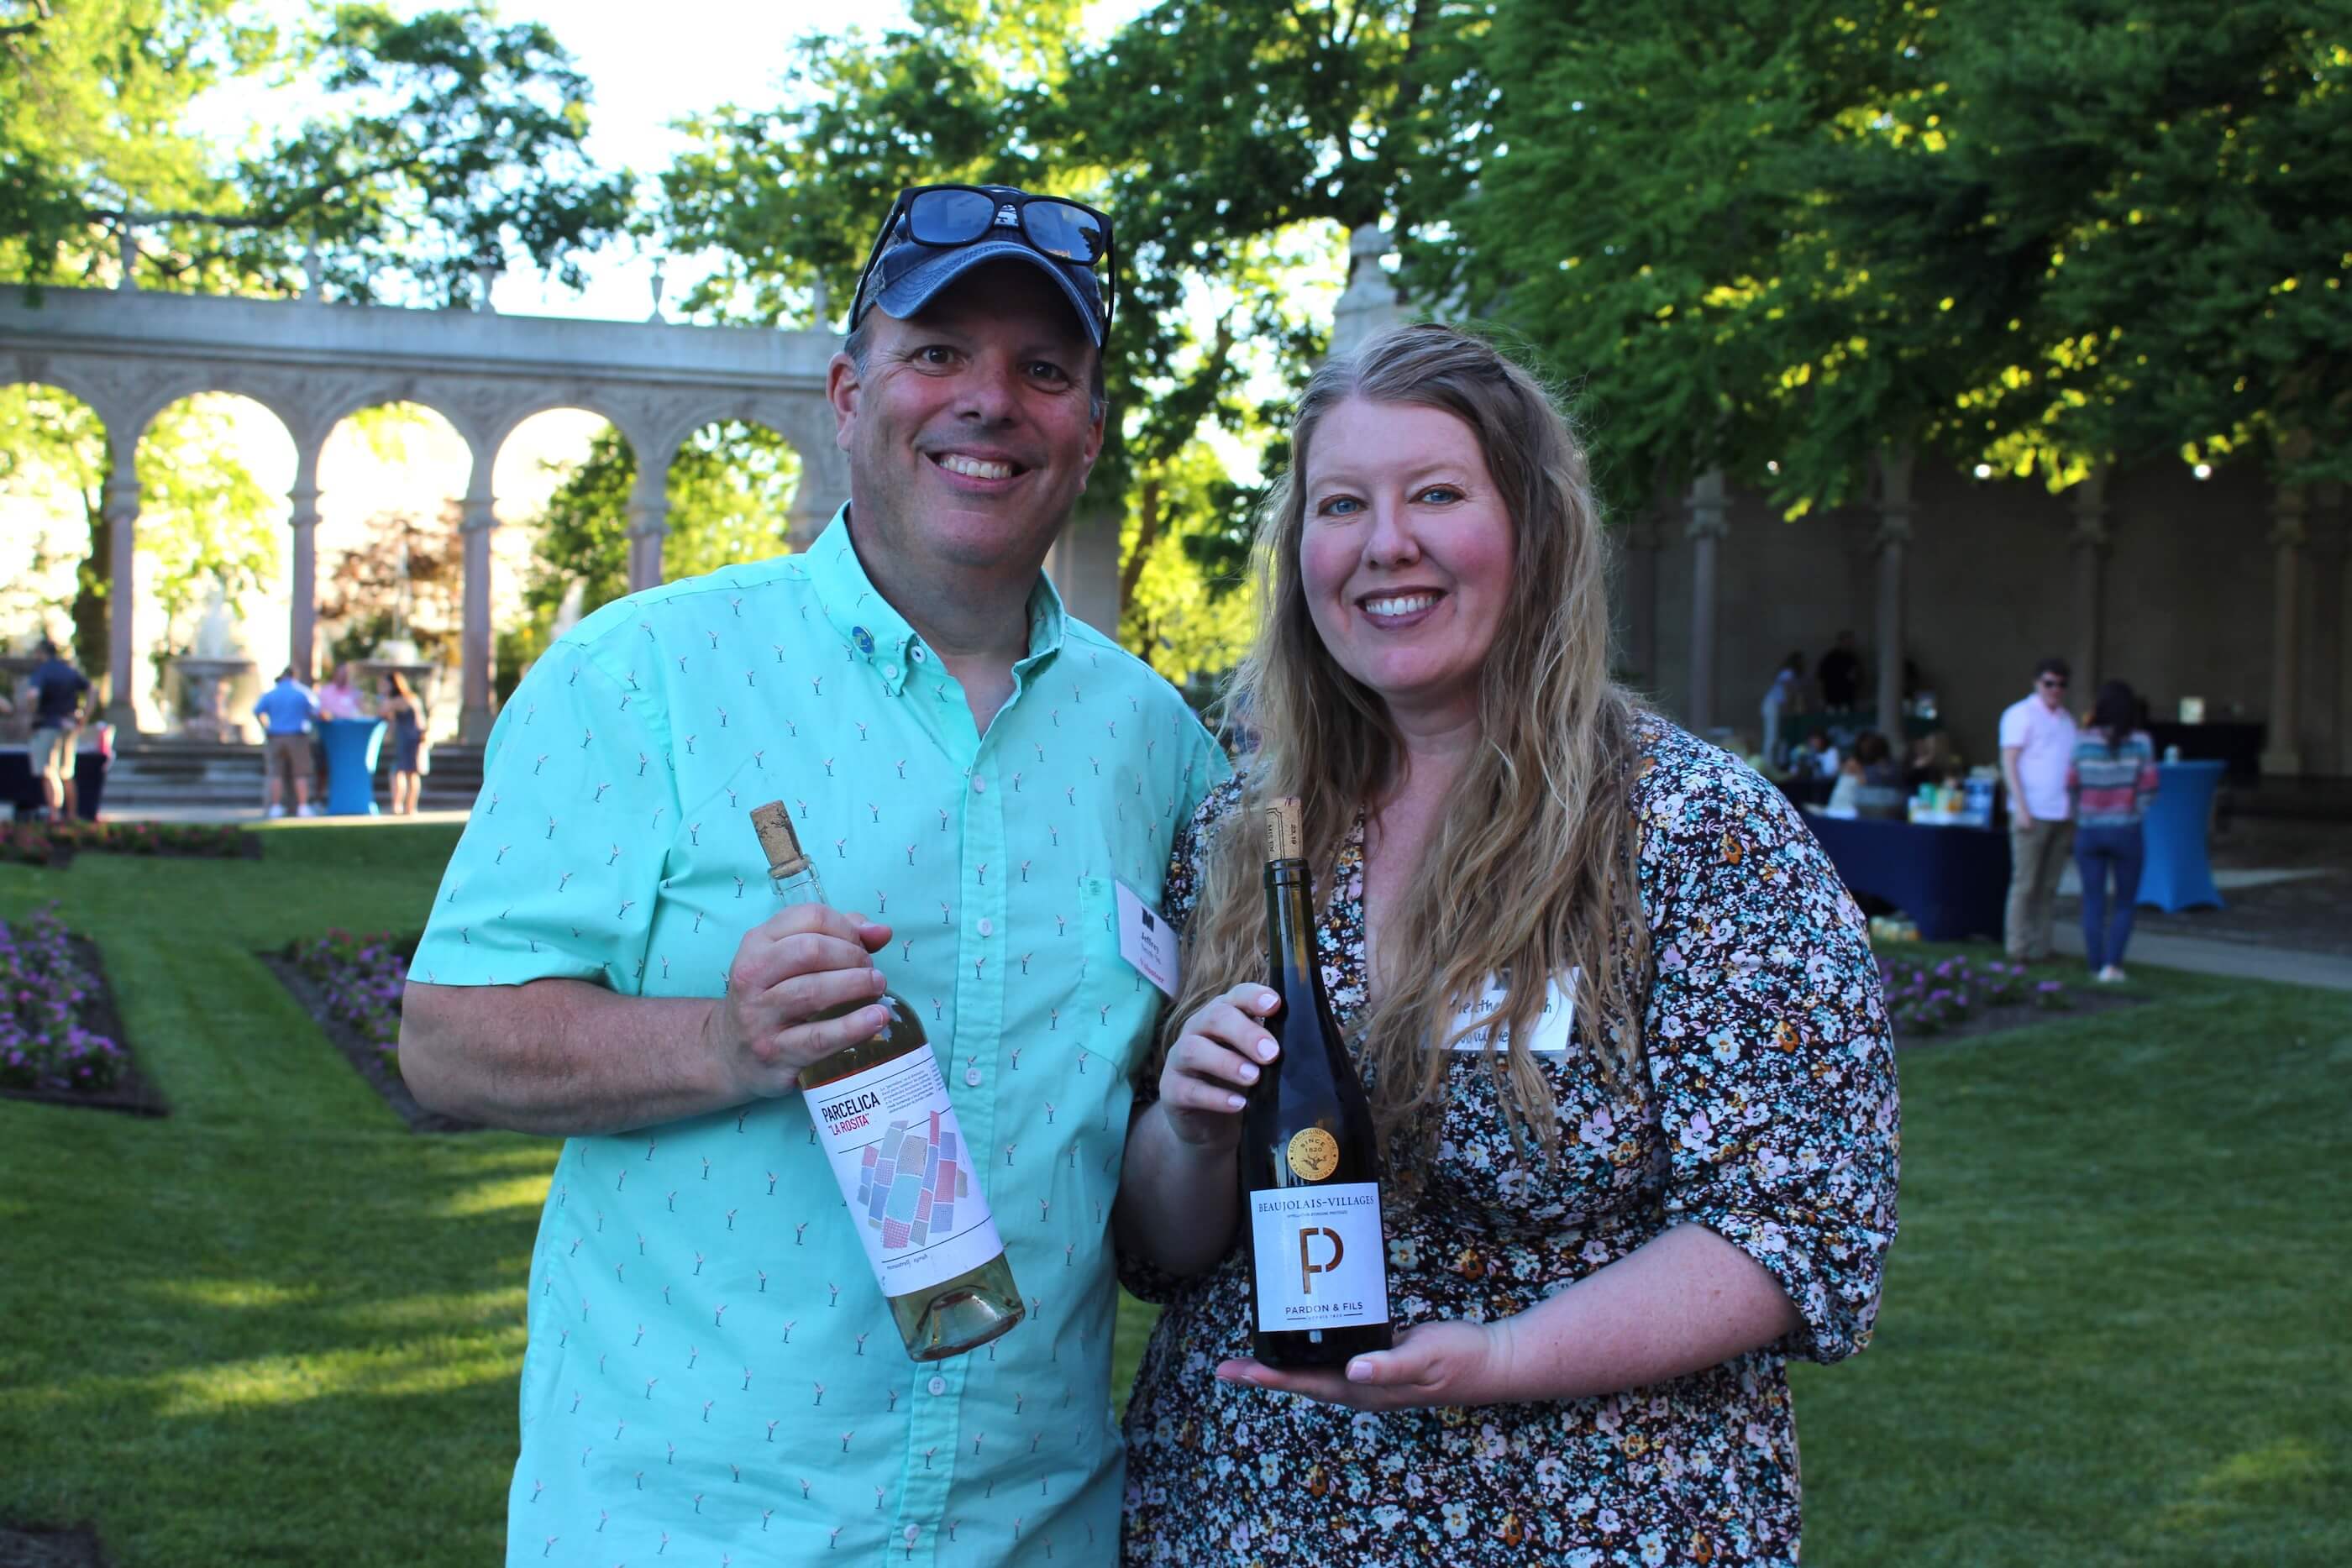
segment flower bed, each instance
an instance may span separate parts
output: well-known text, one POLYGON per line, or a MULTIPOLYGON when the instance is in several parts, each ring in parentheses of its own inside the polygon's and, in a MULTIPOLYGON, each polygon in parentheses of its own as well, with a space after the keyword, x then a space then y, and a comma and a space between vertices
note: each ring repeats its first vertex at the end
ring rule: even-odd
POLYGON ((16 822, 0 829, 0 860, 37 865, 64 865, 79 852, 190 858, 259 858, 260 840, 234 825, 150 822, 92 822, 75 820, 52 823, 16 822))
POLYGON ((85 1026, 97 988, 97 977, 79 963, 70 946, 70 935, 51 907, 13 925, 0 920, 0 1087, 96 1093, 110 1089, 120 1078, 127 1057, 116 1041, 85 1026))
POLYGON ((163 1114, 167 1107, 138 1074, 121 1031, 94 946, 71 934, 51 907, 13 923, 0 920, 0 1096, 163 1114))
POLYGON ((428 1110, 419 1104, 400 1078, 397 1053, 401 999, 416 939, 386 933, 357 935, 336 928, 320 936, 289 942, 281 951, 262 955, 264 960, 353 1066, 415 1132, 472 1131, 477 1124, 428 1110))
POLYGON ((1879 967, 1890 1021, 1898 1039, 1913 1039, 1951 1032, 1973 1023, 2009 1028, 2028 1020, 2032 1012, 2071 1009, 2082 999, 2071 987, 2057 979, 2033 980, 2026 964, 1994 961, 1978 962, 1962 955, 1936 960, 1880 958, 1879 967))
POLYGON ((323 1011, 323 1020, 341 1025, 372 1049, 383 1066, 396 1074, 400 1001, 415 941, 399 942, 389 932, 362 936, 337 929, 322 936, 289 943, 283 956, 314 984, 317 1010, 323 1011))

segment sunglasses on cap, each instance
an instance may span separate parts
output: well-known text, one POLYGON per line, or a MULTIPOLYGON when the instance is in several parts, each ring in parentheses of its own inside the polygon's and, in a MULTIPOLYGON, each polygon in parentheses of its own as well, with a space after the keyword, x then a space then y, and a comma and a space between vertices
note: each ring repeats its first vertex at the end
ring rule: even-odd
POLYGON ((880 227, 859 276, 848 328, 852 332, 887 286, 876 283, 877 267, 896 240, 939 249, 949 249, 1013 237, 1055 263, 1090 271, 1101 267, 1106 275, 1100 324, 1107 334, 1116 304, 1116 268, 1103 265, 1113 254, 1113 230, 1109 215, 1089 205, 1064 198, 1034 195, 1012 188, 949 183, 912 187, 899 193, 880 227))

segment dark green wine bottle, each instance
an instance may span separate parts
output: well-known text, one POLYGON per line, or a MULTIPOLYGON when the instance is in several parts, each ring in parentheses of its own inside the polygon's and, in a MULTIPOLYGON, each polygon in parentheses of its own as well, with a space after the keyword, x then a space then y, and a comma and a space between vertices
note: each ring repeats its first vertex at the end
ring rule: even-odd
POLYGON ((1244 1112, 1239 1168, 1244 1216, 1252 1254, 1254 1351, 1257 1360, 1278 1369, 1339 1367, 1356 1354, 1391 1345, 1376 1139, 1369 1102, 1334 1021, 1316 949, 1312 877, 1303 856, 1302 809, 1297 798, 1282 798, 1265 810, 1269 981, 1281 1004, 1265 1023, 1281 1048, 1276 1062, 1252 1088, 1244 1112))

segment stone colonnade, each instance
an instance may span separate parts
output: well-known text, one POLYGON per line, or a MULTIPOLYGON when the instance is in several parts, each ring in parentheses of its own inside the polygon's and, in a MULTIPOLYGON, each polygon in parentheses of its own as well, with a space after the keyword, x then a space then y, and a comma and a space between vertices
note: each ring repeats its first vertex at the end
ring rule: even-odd
MULTIPOLYGON (((2352 774, 2352 624, 2329 626, 2328 604, 2352 605, 2352 515, 2346 514, 2347 486, 2272 486, 2268 497, 2266 713, 2263 769, 2267 775, 2352 774), (2336 738, 2322 755, 2318 737, 2332 731, 2336 738)), ((1619 662, 1640 681, 1655 682, 1662 662, 1658 633, 1661 554, 1675 544, 1685 546, 1691 606, 1682 690, 1661 693, 1695 730, 1754 724, 1744 701, 1724 702, 1719 695, 1723 580, 1742 509, 1722 473, 1697 476, 1678 501, 1625 525, 1618 533, 1619 662)), ((1910 648, 1910 559, 1915 539, 1914 454, 1890 447, 1877 455, 1874 494, 1843 531, 1857 573, 1850 623, 1872 627, 1874 726, 1891 737, 1902 734, 1904 664, 1910 648)), ((2075 706, 2087 707, 2107 669, 2113 627, 2106 584, 2119 527, 2111 498, 2115 471, 2103 464, 2065 492, 2066 628, 2045 645, 2064 650, 2073 667, 2075 706)))
POLYGON ((493 473, 499 446, 526 418, 551 408, 582 408, 606 417, 629 442, 638 466, 629 510, 629 582, 634 590, 661 581, 667 466, 687 437, 711 422, 740 419, 778 432, 799 454, 803 473, 786 525, 795 548, 810 540, 848 493, 845 465, 833 441, 834 417, 824 397, 824 368, 837 343, 830 333, 563 320, 345 305, 121 291, 0 288, 0 382, 56 385, 87 402, 105 427, 111 466, 100 506, 111 549, 109 717, 126 737, 137 730, 131 700, 140 491, 134 463, 140 434, 172 402, 205 391, 246 395, 283 422, 297 452, 291 489, 290 663, 308 671, 316 659, 318 455, 333 427, 352 413, 391 402, 415 402, 441 413, 467 443, 472 464, 458 517, 463 542, 461 739, 483 739, 491 721, 490 539, 497 524, 493 473))

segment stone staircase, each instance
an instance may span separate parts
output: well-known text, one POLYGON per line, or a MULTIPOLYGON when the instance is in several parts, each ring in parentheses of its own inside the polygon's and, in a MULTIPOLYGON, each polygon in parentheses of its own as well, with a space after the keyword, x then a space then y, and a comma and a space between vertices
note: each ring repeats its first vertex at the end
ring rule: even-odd
MULTIPOLYGON (((120 749, 108 771, 102 805, 109 815, 127 815, 142 811, 195 810, 209 811, 258 809, 265 800, 264 747, 253 743, 194 741, 171 737, 143 737, 120 749)), ((425 810, 469 809, 481 785, 482 747, 438 742, 432 747, 419 806, 425 810)), ((376 798, 380 805, 389 801, 389 747, 384 748, 376 774, 376 798)))

